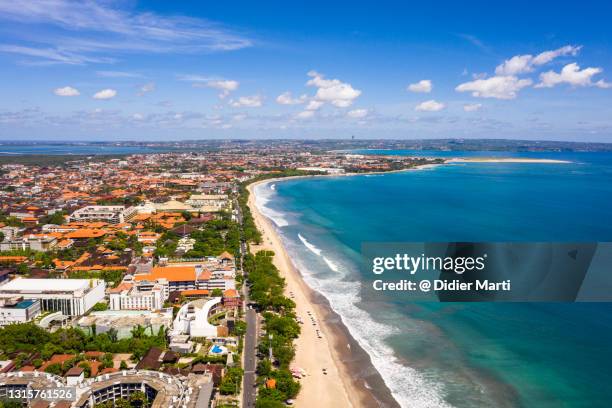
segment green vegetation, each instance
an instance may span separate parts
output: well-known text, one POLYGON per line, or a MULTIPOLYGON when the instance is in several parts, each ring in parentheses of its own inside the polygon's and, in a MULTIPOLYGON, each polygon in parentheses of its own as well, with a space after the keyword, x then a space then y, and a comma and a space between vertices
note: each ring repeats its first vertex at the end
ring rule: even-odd
POLYGON ((109 287, 115 287, 123 279, 124 271, 120 270, 103 270, 99 271, 73 271, 69 273, 68 278, 73 279, 102 279, 106 282, 109 287))
POLYGON ((9 216, 5 214, 0 214, 0 222, 5 224, 6 226, 17 227, 24 227, 24 223, 18 218, 13 216, 9 216))
POLYGON ((16 353, 39 353, 41 359, 48 360, 53 354, 78 354, 88 351, 102 351, 108 353, 131 353, 134 359, 140 359, 150 348, 155 346, 165 348, 166 344, 165 330, 163 326, 156 335, 147 335, 144 331, 136 333, 137 337, 122 339, 117 339, 117 332, 112 330, 106 333, 88 335, 80 329, 71 327, 58 329, 55 333, 50 333, 31 323, 25 324, 14 324, 6 326, 0 329, 0 352, 3 356, 16 353))
POLYGON ((64 219, 65 212, 61 211, 58 211, 54 213, 40 218, 39 223, 39 224, 43 225, 48 224, 61 225, 65 223, 65 217, 64 219))
POLYGON ((92 307, 91 311, 95 311, 93 312, 99 311, 103 311, 108 310, 108 305, 107 303, 99 302, 92 307))
MULTIPOLYGON (((190 258, 201 258, 213 255, 219 255, 223 252, 227 251, 235 256, 239 255, 240 241, 240 228, 239 224, 231 220, 228 214, 222 214, 221 219, 209 221, 202 228, 195 231, 190 234, 191 238, 195 239, 194 248, 183 255, 190 258)), ((156 246, 155 255, 159 257, 174 257, 180 236, 172 231, 165 231, 157 242, 156 246)))
POLYGON ((3 399, 4 400, 0 400, 0 408, 22 408, 23 406, 21 400, 17 400, 3 399))
POLYGON ((237 395, 239 392, 243 374, 243 369, 236 367, 232 367, 227 369, 226 373, 222 380, 221 384, 219 386, 219 392, 224 395, 237 395))
POLYGON ((223 252, 226 251, 237 256, 240 246, 240 228, 239 224, 228 219, 222 219, 220 220, 214 220, 206 223, 204 227, 200 230, 194 232, 189 236, 196 240, 194 248, 186 253, 186 256, 192 258, 199 258, 212 255, 219 255, 223 252))
POLYGON ((261 251, 254 255, 249 254, 245 257, 244 268, 248 273, 250 288, 251 298, 263 312, 267 334, 272 334, 272 339, 265 335, 259 342, 259 352, 265 356, 271 346, 274 362, 264 358, 258 365, 257 371, 260 388, 257 401, 257 407, 270 407, 281 406, 282 402, 295 397, 299 392, 300 384, 294 380, 288 366, 296 354, 292 341, 300 335, 300 327, 295 318, 295 303, 283 295, 285 283, 278 270, 272 262, 273 252, 269 251, 261 251), (263 385, 266 379, 276 379, 276 388, 268 389, 263 385))

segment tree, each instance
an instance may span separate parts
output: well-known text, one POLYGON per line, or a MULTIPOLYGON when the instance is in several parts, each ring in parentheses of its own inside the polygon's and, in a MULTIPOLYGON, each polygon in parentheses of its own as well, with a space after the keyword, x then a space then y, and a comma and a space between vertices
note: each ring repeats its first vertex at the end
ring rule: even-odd
POLYGON ((215 297, 222 297, 223 295, 223 291, 219 288, 214 288, 211 293, 212 296, 215 297))
POLYGON ((115 343, 118 339, 118 333, 117 329, 113 328, 110 328, 107 332, 107 334, 111 342, 115 343))
POLYGON ((94 311, 104 311, 108 309, 108 304, 103 302, 98 302, 93 306, 91 310, 94 311))
POLYGON ((285 408, 285 404, 278 400, 277 400, 270 398, 258 398, 255 407, 258 408, 285 408))
POLYGON ((131 333, 132 337, 136 339, 139 339, 145 336, 145 334, 146 328, 140 325, 136 325, 136 326, 132 328, 131 333))
POLYGON ((239 391, 242 378, 243 374, 243 370, 238 367, 231 367, 233 368, 228 368, 226 373, 221 382, 219 389, 220 393, 224 395, 234 395, 239 391))
POLYGON ((44 371, 48 373, 58 375, 62 375, 62 365, 58 363, 54 363, 47 366, 44 371))
POLYGON ((16 273, 22 275, 27 275, 29 272, 29 268, 27 264, 25 263, 21 263, 17 265, 16 269, 16 273))
POLYGON ((84 361, 77 365, 81 368, 83 368, 85 377, 88 378, 91 376, 91 365, 88 363, 84 361))
POLYGON ((259 362, 257 366, 257 370, 256 371, 258 376, 264 377, 268 377, 270 373, 272 370, 272 365, 269 359, 264 359, 259 362))
POLYGON ((125 360, 122 360, 120 364, 120 370, 127 370, 128 368, 127 364, 125 360))

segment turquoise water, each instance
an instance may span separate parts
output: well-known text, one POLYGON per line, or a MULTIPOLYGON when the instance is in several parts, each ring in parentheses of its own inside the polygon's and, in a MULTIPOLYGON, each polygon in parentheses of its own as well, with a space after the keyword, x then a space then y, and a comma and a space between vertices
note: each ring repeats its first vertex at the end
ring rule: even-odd
POLYGON ((113 155, 136 154, 153 153, 173 150, 172 148, 158 149, 151 148, 144 146, 130 146, 103 144, 87 143, 79 144, 57 143, 39 143, 37 144, 26 144, 22 145, 16 144, 0 144, 0 156, 27 155, 87 155, 91 154, 102 155, 113 155))
MULTIPOLYGON (((612 153, 531 153, 527 156, 571 160, 571 164, 509 164, 478 163, 446 165, 426 170, 380 175, 292 180, 259 186, 257 193, 259 206, 276 224, 290 252, 308 283, 327 297, 355 338, 369 354, 397 401, 404 406, 609 407, 612 403, 612 309, 611 304, 456 304, 418 303, 384 296, 368 297, 358 283, 366 278, 360 275, 358 264, 361 242, 373 241, 612 241, 612 153)), ((474 155, 461 152, 445 152, 444 156, 454 157, 474 155)), ((491 156, 490 151, 475 155, 491 156)))

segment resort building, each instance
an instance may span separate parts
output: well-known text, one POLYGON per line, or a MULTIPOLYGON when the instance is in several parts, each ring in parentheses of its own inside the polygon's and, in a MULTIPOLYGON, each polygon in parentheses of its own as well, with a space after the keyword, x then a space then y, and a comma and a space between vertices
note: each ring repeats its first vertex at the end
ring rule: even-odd
POLYGON ((25 300, 21 297, 14 297, 16 298, 0 299, 0 326, 3 326, 16 323, 26 323, 31 321, 39 315, 41 311, 40 301, 31 299, 25 300))
POLYGON ((135 206, 127 209, 123 206, 113 205, 104 206, 98 205, 93 205, 91 206, 87 206, 73 212, 70 216, 70 222, 81 222, 104 221, 113 224, 118 224, 130 221, 137 213, 135 206))
POLYGON ((81 317, 77 322, 78 327, 88 333, 92 333, 94 325, 97 334, 106 333, 112 329, 117 331, 117 339, 130 338, 132 329, 137 326, 146 327, 146 334, 157 334, 161 327, 172 327, 172 308, 168 308, 157 311, 125 310, 109 310, 97 312, 92 312, 86 316, 81 317))
POLYGON ((7 240, 0 243, 0 251, 23 250, 21 251, 30 250, 40 252, 45 252, 56 247, 58 242, 56 237, 42 234, 36 235, 33 234, 19 239, 7 240))
MULTIPOLYGON (((154 371, 142 370, 125 370, 113 373, 103 374, 93 378, 86 379, 77 370, 73 370, 67 379, 47 373, 17 371, 0 374, 0 398, 5 399, 12 395, 21 394, 25 390, 44 390, 64 388, 68 386, 75 387, 76 395, 76 401, 58 401, 51 404, 42 400, 32 400, 28 406, 90 408, 109 402, 113 404, 120 399, 126 399, 136 392, 143 392, 147 399, 147 408, 196 408, 209 407, 211 403, 211 396, 213 389, 213 374, 203 375, 189 374, 185 379, 154 371)), ((29 401, 22 399, 24 406, 29 401)))
POLYGON ((203 212, 213 212, 220 211, 226 208, 228 208, 229 204, 228 195, 197 194, 193 194, 185 203, 203 212))
POLYGON ((104 298, 106 284, 103 280, 95 279, 32 279, 18 278, 0 285, 0 299, 7 299, 18 297, 25 299, 38 300, 42 311, 60 311, 63 315, 70 316, 77 316, 85 314, 88 311, 98 302, 104 298))
POLYGON ((208 320, 210 316, 216 313, 222 306, 220 296, 207 301, 201 300, 197 300, 184 304, 179 310, 173 323, 171 335, 173 339, 177 336, 188 335, 193 338, 206 338, 218 336, 218 326, 210 324, 208 320))
POLYGON ((165 294, 167 285, 161 283, 157 283, 150 285, 146 282, 137 282, 131 283, 125 281, 109 291, 110 305, 110 310, 159 310, 163 308, 163 304, 166 298, 165 294))
POLYGON ((235 289, 235 282, 232 270, 226 271, 216 271, 212 273, 204 267, 205 263, 199 262, 195 263, 180 264, 169 266, 159 266, 153 267, 150 273, 140 274, 136 274, 132 277, 127 275, 123 282, 132 280, 143 288, 147 285, 153 286, 156 284, 160 284, 164 286, 164 300, 168 297, 171 292, 181 292, 195 290, 208 290, 219 289, 224 290, 231 289, 235 289))

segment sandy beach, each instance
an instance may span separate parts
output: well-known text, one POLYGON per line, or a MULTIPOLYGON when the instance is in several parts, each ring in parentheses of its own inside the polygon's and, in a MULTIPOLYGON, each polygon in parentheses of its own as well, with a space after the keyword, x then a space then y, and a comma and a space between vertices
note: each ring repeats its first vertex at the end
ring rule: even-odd
POLYGON ((260 213, 255 203, 254 187, 261 183, 271 182, 271 179, 249 185, 249 199, 248 204, 256 224, 264 237, 261 245, 251 247, 252 253, 264 249, 274 250, 274 262, 281 274, 286 280, 286 295, 296 302, 296 313, 303 321, 301 336, 296 341, 296 355, 292 365, 304 369, 307 374, 301 381, 301 390, 294 405, 299 408, 319 407, 317 408, 364 407, 382 406, 397 407, 397 403, 392 399, 381 378, 374 369, 368 370, 369 357, 350 336, 338 317, 331 309, 324 298, 308 287, 292 263, 286 252, 276 231, 269 220, 260 213), (382 395, 373 395, 364 385, 364 375, 356 376, 356 371, 367 372, 368 385, 378 389, 383 389, 382 395), (322 373, 325 367, 327 374, 322 373))

